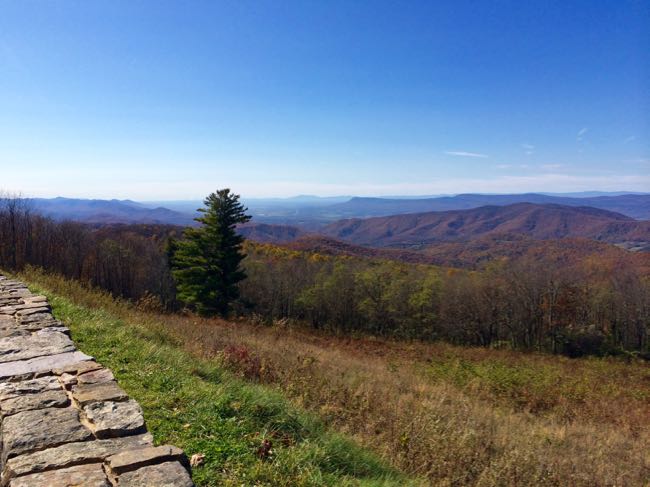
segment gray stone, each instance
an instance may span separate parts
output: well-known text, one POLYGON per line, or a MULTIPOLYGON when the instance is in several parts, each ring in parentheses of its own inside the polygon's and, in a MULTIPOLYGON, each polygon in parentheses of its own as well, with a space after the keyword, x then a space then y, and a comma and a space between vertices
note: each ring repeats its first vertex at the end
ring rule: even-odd
POLYGON ((0 380, 11 378, 13 377, 45 372, 72 364, 87 360, 92 360, 92 357, 85 354, 79 351, 75 351, 30 359, 11 362, 0 363, 0 380))
POLYGON ((0 362, 9 362, 29 359, 41 356, 59 354, 74 351, 75 348, 73 343, 69 337, 61 333, 55 332, 43 332, 46 330, 41 330, 29 336, 20 336, 0 339, 0 362))
POLYGON ((102 366, 93 360, 84 360, 78 362, 67 364, 61 367, 53 369, 53 373, 60 375, 65 373, 72 374, 80 374, 84 373, 88 371, 96 370, 102 368, 102 366))
POLYGON ((94 463, 96 464, 81 465, 59 470, 43 472, 16 478, 11 481, 9 485, 11 487, 112 487, 106 476, 101 463, 94 463))
POLYGON ((91 403, 83 407, 83 412, 89 423, 91 429, 97 438, 107 438, 140 433, 145 431, 145 424, 142 411, 138 403, 131 399, 123 402, 104 401, 91 403))
POLYGON ((56 447, 18 456, 8 460, 2 478, 2 486, 4 487, 11 478, 37 472, 62 468, 93 462, 101 462, 106 458, 117 453, 122 450, 128 450, 139 447, 151 446, 154 442, 150 433, 145 434, 111 439, 69 443, 56 447))
POLYGON ((17 307, 15 314, 19 317, 24 316, 33 315, 39 313, 49 313, 50 309, 49 306, 43 306, 40 302, 36 306, 26 305, 29 307, 23 308, 17 307))
POLYGON ((4 418, 2 422, 2 465, 10 458, 20 454, 51 447, 66 443, 90 439, 92 435, 90 431, 80 423, 78 410, 71 408, 50 408, 21 412, 4 418))
POLYGON ((46 296, 40 295, 36 295, 34 296, 26 297, 22 300, 26 303, 47 302, 48 301, 46 296))
MULTIPOLYGON (((47 302, 41 301, 31 301, 31 298, 24 298, 22 304, 18 304, 14 306, 17 312, 30 310, 42 308, 49 312, 51 308, 47 302)), ((30 314, 32 313, 27 313, 30 314)))
POLYGON ((56 319, 48 312, 47 313, 43 312, 39 312, 34 314, 26 315, 21 315, 16 317, 18 322, 22 324, 41 322, 46 323, 55 322, 53 323, 58 323, 56 319))
POLYGON ((77 384, 77 376, 75 375, 70 374, 66 373, 64 373, 59 376, 59 380, 60 382, 66 390, 70 390, 73 386, 77 384))
POLYGON ((119 476, 119 487, 193 487, 194 485, 186 469, 178 461, 173 462, 166 462, 161 464, 142 467, 140 469, 125 473, 119 476))
POLYGON ((128 399, 127 394, 118 386, 116 382, 112 381, 112 382, 93 384, 78 384, 72 388, 73 397, 76 403, 82 407, 90 403, 106 401, 122 401, 128 399))
POLYGON ((177 461, 186 462, 186 458, 182 450, 172 445, 154 446, 133 449, 120 452, 106 459, 112 473, 120 475, 126 472, 133 471, 145 466, 172 461, 177 461))
POLYGON ((0 401, 1 401, 28 394, 35 394, 47 391, 62 389, 56 377, 52 376, 47 376, 41 378, 12 382, 6 382, 0 383, 0 401))
POLYGON ((105 368, 101 368, 96 370, 79 374, 77 378, 79 384, 92 384, 96 383, 109 382, 115 379, 111 371, 105 368))
POLYGON ((15 414, 19 412, 54 407, 64 407, 69 405, 69 399, 66 393, 62 390, 53 390, 35 394, 29 394, 16 397, 0 402, 0 413, 3 417, 9 415, 15 414))
POLYGON ((16 321, 11 317, 4 315, 0 315, 0 328, 5 328, 12 327, 16 325, 16 321))

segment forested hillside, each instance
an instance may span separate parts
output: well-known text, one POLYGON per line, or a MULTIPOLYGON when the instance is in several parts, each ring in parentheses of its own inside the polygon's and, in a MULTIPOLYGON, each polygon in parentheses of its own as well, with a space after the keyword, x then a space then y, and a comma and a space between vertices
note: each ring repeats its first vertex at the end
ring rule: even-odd
POLYGON ((488 206, 467 210, 407 214, 373 218, 344 220, 329 225, 321 231, 326 235, 348 241, 356 244, 382 247, 395 246, 407 247, 441 241, 465 241, 502 234, 518 234, 537 239, 553 239, 571 237, 583 237, 607 242, 650 241, 650 222, 638 221, 620 214, 589 207, 571 207, 556 205, 538 205, 526 203, 504 206, 488 206))

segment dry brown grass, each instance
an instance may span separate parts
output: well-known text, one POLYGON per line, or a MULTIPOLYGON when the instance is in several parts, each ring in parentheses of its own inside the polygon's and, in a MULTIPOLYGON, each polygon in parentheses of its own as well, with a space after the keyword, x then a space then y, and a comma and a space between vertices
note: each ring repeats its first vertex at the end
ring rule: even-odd
POLYGON ((429 478, 432 485, 492 485, 622 486, 650 485, 650 367, 645 363, 600 359, 572 359, 507 351, 457 347, 444 344, 407 343, 365 338, 340 338, 316 334, 280 323, 270 328, 244 321, 236 322, 142 311, 71 283, 32 271, 23 278, 46 286, 84 305, 106 307, 123 318, 170 330, 189 351, 221 361, 250 379, 276 385, 296 403, 321 415, 329 424, 373 449, 401 470, 429 478))

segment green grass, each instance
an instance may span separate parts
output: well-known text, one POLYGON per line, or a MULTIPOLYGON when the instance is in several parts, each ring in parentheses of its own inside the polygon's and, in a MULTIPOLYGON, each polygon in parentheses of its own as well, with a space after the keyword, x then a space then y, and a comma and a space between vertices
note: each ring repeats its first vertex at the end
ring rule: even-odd
POLYGON ((187 454, 201 453, 205 455, 205 464, 193 469, 193 478, 198 486, 235 485, 258 486, 366 486, 417 485, 421 483, 405 477, 344 436, 330 431, 314 416, 296 408, 277 392, 266 387, 245 382, 213 362, 199 359, 185 351, 165 330, 122 320, 104 309, 87 308, 42 288, 30 286, 33 292, 46 295, 50 301, 55 316, 67 324, 79 349, 93 356, 101 363, 112 370, 120 384, 142 406, 147 424, 157 444, 173 444, 184 449, 187 454), (265 459, 258 458, 257 449, 265 438, 273 443, 272 455, 265 459))

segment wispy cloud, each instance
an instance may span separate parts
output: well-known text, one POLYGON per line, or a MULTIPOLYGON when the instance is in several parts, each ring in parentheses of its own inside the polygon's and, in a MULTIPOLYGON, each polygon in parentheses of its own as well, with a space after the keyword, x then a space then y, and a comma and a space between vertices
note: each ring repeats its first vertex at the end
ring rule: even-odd
POLYGON ((532 155, 534 152, 535 146, 531 144, 525 143, 521 144, 521 146, 524 150, 526 155, 532 155))
POLYGON ((579 142, 581 142, 588 131, 588 129, 587 127, 583 127, 583 128, 579 130, 577 134, 576 139, 579 142))
POLYGON ((635 140, 636 140, 636 136, 633 135, 628 137, 622 142, 625 144, 627 144, 635 140))
POLYGON ((496 166, 497 169, 508 169, 512 167, 512 165, 508 164, 501 164, 496 166))
POLYGON ((545 170, 553 170, 558 169, 563 167, 563 165, 561 164, 544 164, 540 166, 540 167, 545 170))
POLYGON ((479 158, 488 158, 489 156, 484 154, 471 152, 463 151, 445 151, 444 154, 452 156, 468 157, 479 158))

